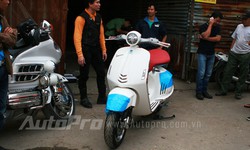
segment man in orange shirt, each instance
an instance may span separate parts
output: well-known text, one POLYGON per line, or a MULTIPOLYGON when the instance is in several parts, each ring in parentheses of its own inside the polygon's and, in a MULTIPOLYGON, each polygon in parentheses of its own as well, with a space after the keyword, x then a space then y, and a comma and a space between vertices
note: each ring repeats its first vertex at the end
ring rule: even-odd
POLYGON ((100 0, 88 0, 88 7, 77 17, 75 21, 74 38, 74 43, 76 51, 78 58, 78 63, 80 66, 80 75, 79 79, 78 86, 80 93, 81 98, 80 104, 87 108, 92 108, 92 105, 87 96, 87 86, 86 84, 89 77, 88 75, 89 73, 90 64, 92 65, 97 75, 98 96, 97 104, 106 104, 106 91, 105 76, 106 74, 104 61, 106 61, 107 57, 106 51, 104 31, 103 23, 100 15, 96 12, 100 10, 101 3, 100 5, 100 0))

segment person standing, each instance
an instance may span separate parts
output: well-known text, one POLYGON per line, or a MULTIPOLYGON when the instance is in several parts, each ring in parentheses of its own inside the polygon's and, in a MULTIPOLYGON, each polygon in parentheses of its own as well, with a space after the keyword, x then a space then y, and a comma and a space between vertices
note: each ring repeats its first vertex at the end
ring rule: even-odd
POLYGON ((214 11, 210 17, 211 17, 209 21, 208 22, 201 25, 199 30, 200 34, 199 36, 200 40, 197 53, 198 55, 197 59, 198 63, 196 79, 196 98, 199 100, 203 100, 205 96, 205 98, 212 99, 213 97, 208 93, 207 89, 209 80, 211 76, 213 68, 215 57, 215 44, 221 40, 220 30, 221 32, 220 22, 223 17, 222 13, 218 11, 214 11))
POLYGON ((78 86, 80 93, 80 104, 87 108, 92 108, 92 105, 88 98, 87 93, 87 81, 89 77, 89 73, 90 65, 92 65, 97 75, 96 82, 97 80, 98 94, 97 104, 106 104, 106 91, 105 76, 106 74, 104 61, 107 59, 104 31, 103 22, 101 16, 97 11, 99 11, 101 5, 99 0, 88 0, 88 7, 77 17, 75 21, 74 36, 74 43, 78 59, 78 63, 80 66, 80 74, 79 79, 78 86))
POLYGON ((239 24, 235 30, 232 35, 233 40, 231 44, 231 49, 229 53, 229 56, 227 64, 225 68, 221 85, 220 90, 219 92, 214 95, 218 96, 223 96, 227 95, 228 88, 231 81, 233 75, 238 67, 239 65, 239 79, 236 85, 235 95, 235 99, 241 99, 242 97, 241 93, 247 77, 249 71, 250 55, 250 12, 249 10, 246 14, 242 16, 242 24, 239 24))
MULTIPOLYGON (((156 17, 157 10, 155 4, 151 3, 150 3, 147 8, 147 10, 148 16, 143 19, 139 20, 135 27, 135 30, 139 32, 141 34, 142 38, 155 38, 159 40, 159 41, 166 42, 167 38, 167 34, 165 25, 156 17)), ((150 44, 142 43, 144 44, 140 44, 140 47, 144 48, 148 50, 154 49, 157 48, 161 48, 162 50, 162 47, 157 46, 150 44)))
POLYGON ((4 115, 6 110, 7 104, 7 100, 8 94, 7 96, 8 88, 8 74, 12 74, 12 66, 9 55, 8 49, 12 47, 15 43, 17 38, 17 30, 13 28, 10 27, 4 15, 4 12, 7 8, 10 2, 9 0, 0 0, 0 129, 2 128, 4 124, 5 117, 4 115))

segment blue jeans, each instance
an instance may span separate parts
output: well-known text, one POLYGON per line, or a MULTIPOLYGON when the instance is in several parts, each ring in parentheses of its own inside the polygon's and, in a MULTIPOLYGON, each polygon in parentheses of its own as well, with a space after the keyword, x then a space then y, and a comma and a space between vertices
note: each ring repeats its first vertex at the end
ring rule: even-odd
POLYGON ((5 66, 0 66, 0 130, 3 126, 4 122, 4 114, 6 110, 7 104, 7 100, 8 84, 8 74, 5 66))
POLYGON ((212 55, 198 54, 198 64, 196 80, 196 93, 202 93, 207 92, 207 88, 209 80, 212 74, 213 67, 215 58, 215 56, 214 54, 212 55))

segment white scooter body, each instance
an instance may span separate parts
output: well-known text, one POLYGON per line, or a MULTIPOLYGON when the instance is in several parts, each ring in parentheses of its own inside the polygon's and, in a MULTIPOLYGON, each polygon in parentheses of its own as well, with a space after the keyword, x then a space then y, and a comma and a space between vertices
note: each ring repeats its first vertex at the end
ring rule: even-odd
MULTIPOLYGON (((173 93, 174 87, 173 83, 172 74, 165 69, 161 65, 156 66, 151 70, 149 70, 150 58, 150 51, 140 48, 136 45, 130 45, 132 46, 124 47, 120 48, 115 54, 112 60, 109 68, 107 74, 107 78, 109 89, 111 90, 108 96, 108 100, 106 108, 106 111, 123 112, 129 107, 133 107, 132 114, 140 116, 148 115, 155 111, 157 107, 169 97, 173 93)), ((155 41, 152 41, 153 44, 157 44, 155 41)))

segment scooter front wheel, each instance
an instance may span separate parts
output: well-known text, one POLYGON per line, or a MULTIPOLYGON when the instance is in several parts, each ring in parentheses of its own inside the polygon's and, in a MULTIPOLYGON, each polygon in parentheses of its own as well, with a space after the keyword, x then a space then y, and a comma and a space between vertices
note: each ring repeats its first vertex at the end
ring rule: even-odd
POLYGON ((118 147, 122 142, 125 136, 126 130, 124 123, 125 124, 124 120, 122 119, 122 115, 119 113, 113 112, 111 112, 107 115, 104 128, 104 138, 106 143, 110 148, 114 149, 118 147))

